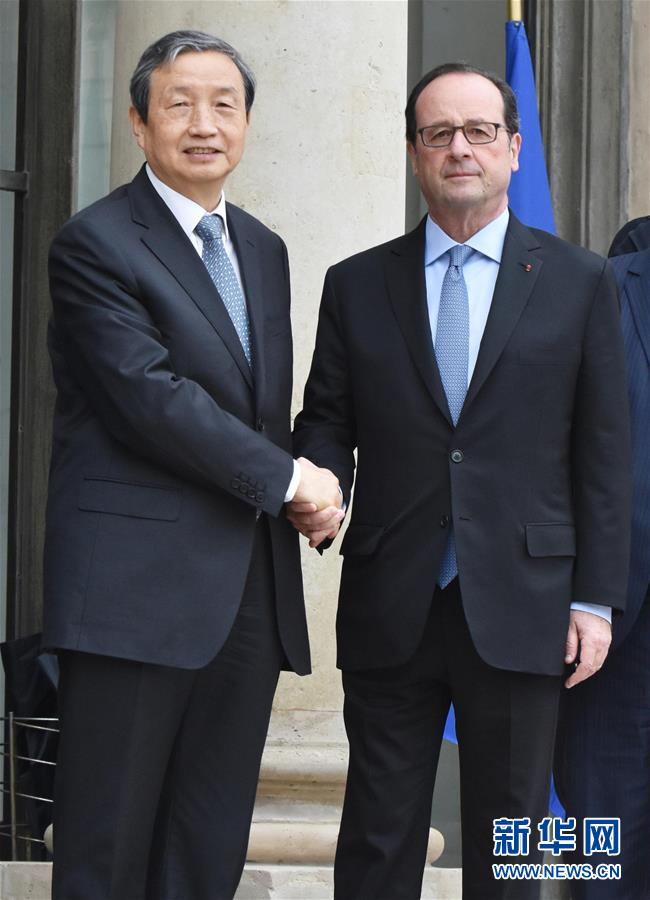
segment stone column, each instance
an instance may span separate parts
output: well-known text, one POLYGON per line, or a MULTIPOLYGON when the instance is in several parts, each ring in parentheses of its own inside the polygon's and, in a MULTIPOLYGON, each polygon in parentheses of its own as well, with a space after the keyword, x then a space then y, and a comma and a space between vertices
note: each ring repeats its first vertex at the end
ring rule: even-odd
POLYGON ((630 52, 629 57, 629 124, 628 147, 629 182, 629 201, 627 215, 628 219, 650 214, 650 3, 646 0, 631 0, 630 52))
POLYGON ((537 79, 547 160, 558 233, 561 237, 604 254, 619 226, 627 218, 628 190, 628 62, 630 31, 630 1, 625 0, 537 0, 535 38, 537 79))

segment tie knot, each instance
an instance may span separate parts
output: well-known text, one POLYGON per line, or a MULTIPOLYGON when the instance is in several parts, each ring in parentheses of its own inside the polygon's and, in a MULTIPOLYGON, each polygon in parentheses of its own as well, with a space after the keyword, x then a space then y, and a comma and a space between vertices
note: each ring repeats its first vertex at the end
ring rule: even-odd
POLYGON ((217 215, 204 215, 195 228, 195 232, 203 242, 212 242, 221 239, 223 229, 223 225, 221 217, 217 215))
POLYGON ((449 249, 450 259, 450 265, 461 269, 467 259, 472 252, 472 248, 465 245, 455 245, 449 249))

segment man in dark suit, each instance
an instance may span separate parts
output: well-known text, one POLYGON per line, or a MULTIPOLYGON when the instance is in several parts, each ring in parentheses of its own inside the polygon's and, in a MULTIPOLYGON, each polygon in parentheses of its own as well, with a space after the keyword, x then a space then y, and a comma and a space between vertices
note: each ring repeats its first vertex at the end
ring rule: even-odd
POLYGON ((627 223, 618 231, 613 240, 608 255, 612 257, 632 253, 650 248, 650 216, 643 216, 631 220, 627 223))
POLYGON ((284 504, 294 496, 331 509, 340 503, 336 477, 291 456, 290 417, 292 363, 287 252, 281 239, 244 211, 224 202, 223 183, 241 158, 254 90, 253 76, 237 52, 223 41, 201 32, 174 32, 146 49, 131 80, 131 124, 148 163, 132 181, 71 219, 55 239, 51 253, 52 328, 51 355, 58 390, 47 518, 44 645, 59 650, 61 739, 56 788, 53 896, 61 900, 222 900, 233 897, 243 867, 261 755, 280 668, 307 674, 310 666, 296 533, 285 517, 284 504))
MULTIPOLYGON (((502 80, 461 63, 435 68, 412 91, 406 109, 408 152, 430 213, 415 231, 335 265, 326 276, 314 358, 294 436, 294 449, 336 473, 349 503, 357 449, 358 464, 351 520, 341 548, 344 559, 338 614, 338 663, 342 667, 350 763, 335 869, 336 900, 414 900, 420 893, 438 751, 450 701, 456 708, 462 795, 463 893, 465 900, 538 897, 539 882, 494 880, 493 819, 530 819, 530 861, 539 860, 537 824, 546 814, 558 701, 565 662, 576 663, 569 686, 587 677, 601 665, 609 645, 611 608, 623 607, 629 524, 628 434, 623 355, 614 285, 602 259, 542 232, 527 229, 507 210, 507 188, 521 148, 514 94, 502 80)), ((337 521, 297 502, 289 515, 314 545, 335 534, 337 521)), ((527 856, 526 839, 514 851, 527 856)))
MULTIPOLYGON (((620 855, 608 861, 621 863, 621 879, 614 881, 574 881, 571 894, 577 900, 649 900, 650 894, 650 249, 613 257, 612 265, 619 287, 622 326, 625 345, 632 430, 633 490, 632 536, 626 612, 614 620, 612 649, 601 671, 588 682, 562 697, 555 768, 558 793, 569 814, 580 822, 586 817, 620 817, 620 855)), ((593 862, 593 858, 586 858, 580 842, 575 853, 566 854, 566 862, 593 862)))

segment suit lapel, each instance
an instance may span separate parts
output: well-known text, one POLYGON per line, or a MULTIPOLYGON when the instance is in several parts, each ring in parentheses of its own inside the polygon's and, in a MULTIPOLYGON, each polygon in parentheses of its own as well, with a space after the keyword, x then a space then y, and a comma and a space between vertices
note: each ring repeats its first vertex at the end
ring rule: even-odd
POLYGON ((650 365, 650 250, 633 255, 624 282, 624 287, 633 319, 641 341, 647 360, 650 365))
POLYGON ((522 313, 528 302, 542 266, 542 261, 531 252, 541 246, 533 234, 518 221, 511 212, 493 297, 476 364, 461 415, 461 419, 473 401, 498 360, 522 313))
POLYGON ((259 252, 249 226, 237 207, 227 204, 227 211, 230 234, 237 254, 248 310, 252 341, 256 408, 258 413, 262 411, 266 381, 264 334, 264 295, 259 252))
POLYGON ((253 377, 238 336, 229 315, 207 270, 198 256, 195 249, 164 202, 157 194, 143 167, 129 187, 133 220, 146 227, 141 240, 173 276, 201 311, 209 323, 217 332, 233 357, 249 386, 253 388, 253 377))
POLYGON ((452 421, 444 389, 435 360, 428 314, 424 268, 425 220, 415 230, 392 243, 385 260, 385 269, 388 292, 393 311, 415 365, 439 410, 452 426, 452 421))

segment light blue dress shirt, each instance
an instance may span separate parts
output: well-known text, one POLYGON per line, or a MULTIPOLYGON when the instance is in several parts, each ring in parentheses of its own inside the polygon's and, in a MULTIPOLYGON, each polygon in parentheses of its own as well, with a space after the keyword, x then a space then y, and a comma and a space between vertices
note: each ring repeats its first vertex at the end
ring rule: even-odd
MULTIPOLYGON (((468 386, 471 380, 492 301, 509 220, 509 212, 507 209, 464 243, 475 251, 468 258, 463 267, 463 273, 467 287, 469 304, 469 335, 468 386)), ((433 345, 435 349, 438 313, 443 279, 449 265, 448 250, 458 242, 443 231, 431 218, 427 217, 425 235, 425 275, 428 313, 433 345)), ((594 613, 611 622, 611 607, 596 604, 577 602, 571 604, 571 609, 594 613)))

